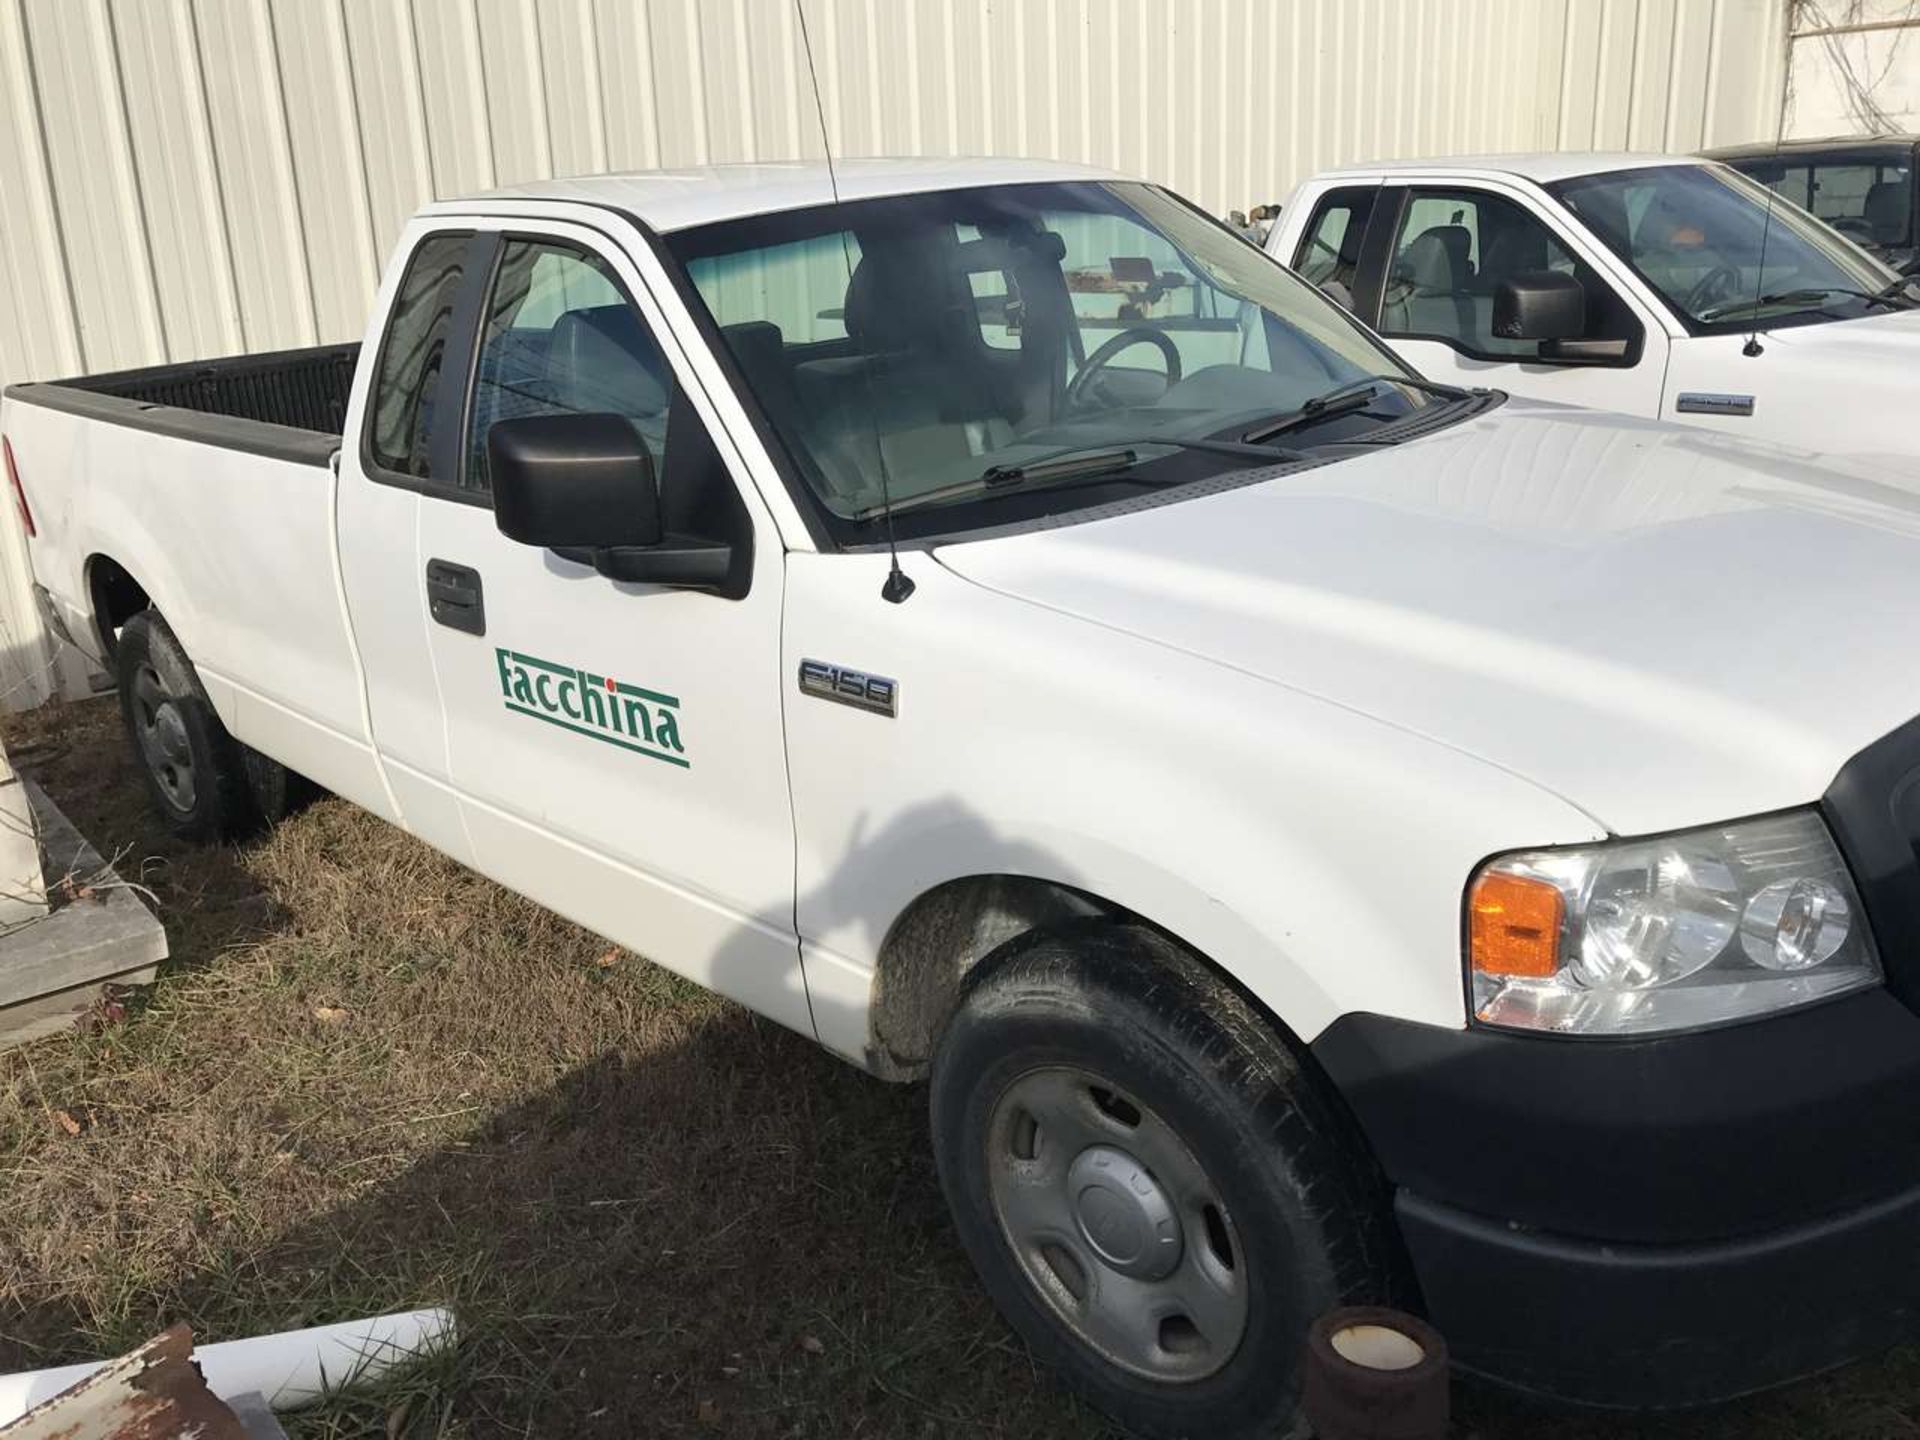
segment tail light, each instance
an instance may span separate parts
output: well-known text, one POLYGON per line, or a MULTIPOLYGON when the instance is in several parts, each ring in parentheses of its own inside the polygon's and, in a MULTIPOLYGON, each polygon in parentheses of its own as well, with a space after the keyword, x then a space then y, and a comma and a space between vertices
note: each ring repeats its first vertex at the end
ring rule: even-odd
POLYGON ((7 479, 18 507, 20 518, 26 534, 30 538, 37 538, 37 530, 18 472, 10 441, 0 436, 0 451, 4 456, 4 462, 7 479))

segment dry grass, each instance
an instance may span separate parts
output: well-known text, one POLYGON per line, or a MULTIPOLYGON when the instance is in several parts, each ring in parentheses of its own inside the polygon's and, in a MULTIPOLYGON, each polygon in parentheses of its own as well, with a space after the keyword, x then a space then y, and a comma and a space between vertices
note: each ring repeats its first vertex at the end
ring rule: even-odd
MULTIPOLYGON (((7 743, 90 838, 156 893, 175 958, 123 1020, 0 1057, 0 1370, 119 1351, 179 1318, 210 1340, 439 1302, 455 1306, 465 1329, 457 1352, 363 1400, 346 1400, 300 1419, 302 1435, 1099 1436, 1104 1429, 1039 1376, 975 1287, 945 1221, 925 1141, 922 1092, 870 1082, 802 1040, 694 988, 478 878, 344 802, 323 800, 261 840, 232 850, 174 846, 148 815, 108 704, 12 719, 7 743)), ((1726 1412, 1656 1424, 1543 1417, 1467 1389, 1463 1435, 1726 1440, 1736 1436, 1920 1436, 1920 1375, 1904 1356, 1726 1412)))

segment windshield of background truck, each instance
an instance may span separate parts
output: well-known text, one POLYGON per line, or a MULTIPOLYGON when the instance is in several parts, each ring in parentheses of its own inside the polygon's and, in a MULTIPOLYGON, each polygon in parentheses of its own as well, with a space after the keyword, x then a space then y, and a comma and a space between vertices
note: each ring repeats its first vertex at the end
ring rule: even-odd
MULTIPOLYGON (((1076 182, 987 187, 854 202, 727 222, 668 236, 741 372, 843 541, 870 540, 884 479, 893 504, 1061 449, 1160 436, 1230 440, 1328 390, 1373 374, 1406 375, 1405 366, 1335 306, 1243 240, 1159 190, 1142 184, 1076 182)), ((1248 465, 1244 458, 1138 444, 1138 463, 1094 481, 967 496, 919 509, 910 517, 918 532, 1014 522, 1033 505, 1055 514, 1248 465)), ((1313 445, 1438 401, 1385 386, 1376 405, 1285 438, 1288 446, 1313 445)))
POLYGON ((1776 196, 1768 219, 1768 191, 1745 177, 1721 167, 1676 164, 1579 177, 1547 187, 1697 331, 1738 330, 1758 320, 1773 325, 1859 317, 1878 307, 1846 291, 1877 293, 1896 279, 1894 272, 1845 241, 1821 221, 1776 196))

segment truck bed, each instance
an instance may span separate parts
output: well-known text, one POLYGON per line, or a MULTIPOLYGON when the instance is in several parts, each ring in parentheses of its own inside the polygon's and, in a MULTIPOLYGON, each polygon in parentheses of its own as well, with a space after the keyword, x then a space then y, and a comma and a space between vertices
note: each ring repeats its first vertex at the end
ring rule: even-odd
POLYGON ((187 439, 303 463, 322 464, 338 449, 360 344, 356 342, 143 368, 9 387, 7 398, 187 439))

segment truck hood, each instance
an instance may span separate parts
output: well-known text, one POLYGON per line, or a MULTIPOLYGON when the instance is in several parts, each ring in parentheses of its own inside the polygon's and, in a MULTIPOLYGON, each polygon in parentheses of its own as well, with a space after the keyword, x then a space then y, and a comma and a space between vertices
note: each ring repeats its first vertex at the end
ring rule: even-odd
POLYGON ((1849 320, 1792 326, 1764 332, 1768 345, 1777 345, 1807 365, 1856 367, 1863 373, 1890 379, 1886 366, 1904 367, 1893 372, 1904 391, 1912 386, 1912 367, 1920 361, 1920 307, 1896 311, 1884 311, 1849 320))
MULTIPOLYGON (((956 573, 993 590, 1353 708, 1526 777, 1623 835, 1704 823, 1815 801, 1850 755, 1920 711, 1920 493, 1865 465, 1811 465, 1791 454, 1686 428, 1517 401, 1433 435, 1313 468, 1101 520, 941 546, 935 556, 956 573)), ((1140 694, 1087 701, 1165 706, 1168 726, 1205 733, 1207 695, 1170 696, 1153 688, 1151 651, 1142 657, 1140 694)))

